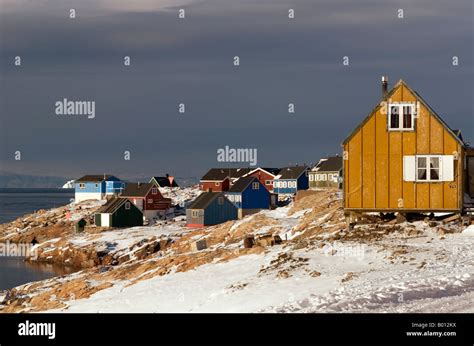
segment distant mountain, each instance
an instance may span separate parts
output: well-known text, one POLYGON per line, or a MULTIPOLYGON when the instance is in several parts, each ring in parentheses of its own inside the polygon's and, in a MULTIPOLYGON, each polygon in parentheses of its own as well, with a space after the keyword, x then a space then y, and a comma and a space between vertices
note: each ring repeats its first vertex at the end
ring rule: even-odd
POLYGON ((60 188, 70 179, 63 177, 41 176, 24 175, 20 174, 6 173, 0 173, 0 188, 60 188))

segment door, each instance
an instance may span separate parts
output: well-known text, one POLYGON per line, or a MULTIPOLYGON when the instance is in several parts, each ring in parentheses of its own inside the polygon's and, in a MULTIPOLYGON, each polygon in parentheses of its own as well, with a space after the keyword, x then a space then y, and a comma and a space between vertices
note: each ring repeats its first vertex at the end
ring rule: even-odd
POLYGON ((272 206, 276 206, 277 202, 276 201, 276 196, 275 194, 271 194, 270 197, 271 200, 270 205, 272 206))
POLYGON ((468 188, 470 197, 474 198, 474 156, 469 156, 471 157, 467 157, 468 163, 468 188))
POLYGON ((110 227, 110 220, 111 216, 110 214, 102 213, 101 216, 101 226, 104 227, 110 227))

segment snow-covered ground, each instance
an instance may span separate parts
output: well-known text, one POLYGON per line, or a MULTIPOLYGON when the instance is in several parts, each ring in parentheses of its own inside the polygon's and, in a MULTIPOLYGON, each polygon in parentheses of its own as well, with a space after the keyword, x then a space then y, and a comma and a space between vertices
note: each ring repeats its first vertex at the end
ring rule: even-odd
MULTIPOLYGON (((463 228, 458 221, 445 222, 432 220, 396 223, 384 221, 374 224, 357 225, 352 231, 346 230, 339 195, 327 191, 277 209, 263 211, 240 220, 202 229, 186 228, 183 216, 160 221, 155 225, 76 234, 51 239, 41 244, 47 256, 58 256, 72 249, 73 258, 88 261, 88 254, 109 252, 113 258, 126 258, 114 264, 110 261, 70 275, 20 287, 13 293, 19 303, 6 311, 95 312, 474 312, 474 225, 463 228), (283 243, 245 249, 243 245, 245 236, 265 237, 270 234, 284 239, 283 243), (206 247, 199 251, 192 245, 203 238, 207 242, 206 247), (162 240, 167 244, 158 250, 153 247, 162 240)), ((199 193, 196 188, 166 191, 178 203, 189 201, 199 193)), ((87 203, 82 207, 73 211, 69 217, 77 218, 98 204, 87 203)))
MULTIPOLYGON (((190 271, 159 276, 128 286, 129 281, 118 281, 112 287, 94 294, 88 299, 70 301, 67 309, 51 311, 78 312, 414 312, 474 312, 474 226, 471 226, 462 233, 449 234, 443 239, 428 229, 420 236, 402 240, 398 237, 389 237, 376 246, 354 242, 335 242, 325 247, 294 250, 281 246, 270 247, 264 254, 242 256, 226 262, 206 264, 190 271), (407 251, 403 255, 392 260, 391 252, 401 246, 407 251)), ((291 223, 291 217, 284 221, 291 223)))

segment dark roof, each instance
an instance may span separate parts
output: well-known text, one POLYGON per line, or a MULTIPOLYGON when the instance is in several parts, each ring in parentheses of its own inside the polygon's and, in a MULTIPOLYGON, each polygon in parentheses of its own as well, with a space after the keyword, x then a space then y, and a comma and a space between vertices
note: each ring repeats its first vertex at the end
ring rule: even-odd
POLYGON ((154 176, 150 181, 154 179, 159 186, 162 187, 178 187, 178 184, 177 184, 175 179, 173 179, 173 182, 171 186, 170 182, 169 177, 163 176, 154 176))
POLYGON ((189 205, 187 209, 205 209, 213 200, 219 196, 221 196, 226 197, 220 192, 203 192, 189 205))
POLYGON ((86 175, 74 181, 77 182, 101 182, 105 180, 109 180, 111 178, 118 179, 118 178, 112 175, 106 175, 86 175))
POLYGON ((225 179, 226 177, 235 178, 239 178, 244 175, 251 171, 251 169, 249 168, 212 168, 200 179, 203 180, 214 180, 221 181, 225 179))
POLYGON ((153 186, 156 186, 152 183, 128 183, 126 187, 122 190, 121 196, 126 197, 145 197, 149 191, 153 186))
POLYGON ((97 210, 97 213, 104 213, 111 214, 113 213, 123 205, 129 199, 125 198, 122 198, 119 197, 111 199, 109 201, 97 210))
POLYGON ((462 130, 456 129, 452 131, 454 132, 453 133, 462 141, 463 141, 463 137, 461 131, 462 130))
POLYGON ((339 171, 342 169, 343 165, 343 161, 341 156, 332 156, 330 157, 329 157, 325 160, 321 161, 316 167, 315 171, 323 171, 330 172, 339 171))
POLYGON ((278 179, 295 179, 297 178, 309 168, 306 166, 294 166, 292 167, 285 167, 280 170, 278 179))
MULTIPOLYGON (((381 101, 385 101, 389 100, 399 86, 402 85, 404 86, 417 97, 420 102, 424 105, 433 116, 441 122, 441 123, 461 145, 465 147, 466 145, 462 139, 450 128, 447 124, 429 105, 418 93, 409 86, 401 78, 381 101)), ((381 106, 382 108, 382 102, 379 102, 365 118, 345 139, 342 144, 346 144, 357 132, 371 117, 381 106)))
POLYGON ((272 175, 276 175, 280 172, 280 168, 260 168, 262 169, 272 174, 272 175))
POLYGON ((257 178, 253 176, 249 176, 247 177, 243 177, 239 178, 229 190, 229 192, 241 192, 245 190, 248 186, 248 185, 254 181, 258 181, 258 178, 257 178))

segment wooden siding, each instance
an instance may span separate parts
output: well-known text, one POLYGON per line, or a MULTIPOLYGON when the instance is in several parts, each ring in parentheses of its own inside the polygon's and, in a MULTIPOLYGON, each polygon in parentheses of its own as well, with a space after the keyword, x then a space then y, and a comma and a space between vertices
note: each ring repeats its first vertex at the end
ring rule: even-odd
MULTIPOLYGON (((450 131, 419 101, 419 113, 415 121, 415 131, 388 131, 387 116, 382 106, 377 107, 370 116, 358 129, 344 145, 345 158, 344 163, 344 205, 346 209, 361 210, 411 210, 415 211, 444 210, 460 210, 462 206, 463 174, 462 159, 455 159, 454 176, 454 182, 407 182, 403 180, 403 155, 429 154, 452 155, 456 152, 459 158, 464 158, 463 148, 450 131)), ((397 85, 389 98, 394 102, 418 102, 417 96, 402 82, 397 85)))

